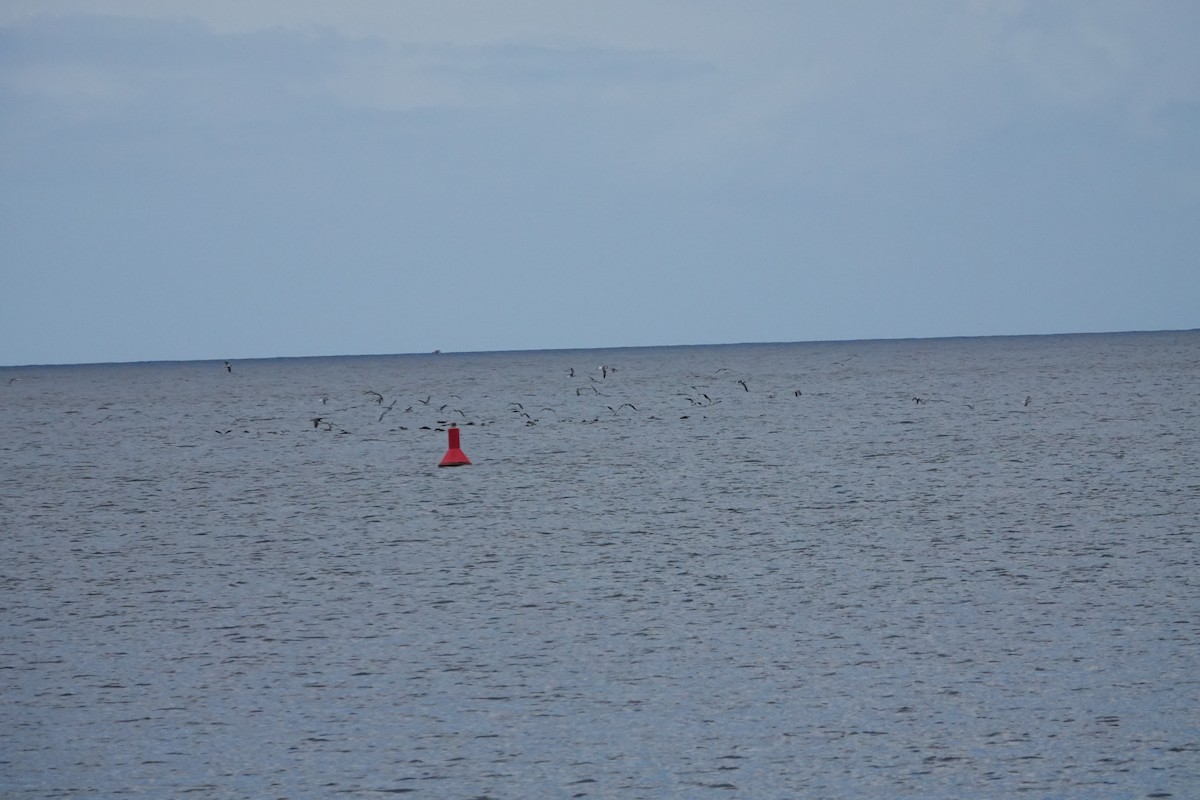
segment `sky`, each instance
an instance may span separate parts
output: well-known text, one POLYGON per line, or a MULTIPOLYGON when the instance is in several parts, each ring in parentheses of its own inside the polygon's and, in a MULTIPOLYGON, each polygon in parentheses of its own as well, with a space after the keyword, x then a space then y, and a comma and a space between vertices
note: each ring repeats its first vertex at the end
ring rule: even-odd
POLYGON ((0 365, 49 364, 1187 329, 1200 327, 1200 6, 1195 0, 747 0, 439 0, 435 2, 341 0, 4 0, 0 5, 0 365))

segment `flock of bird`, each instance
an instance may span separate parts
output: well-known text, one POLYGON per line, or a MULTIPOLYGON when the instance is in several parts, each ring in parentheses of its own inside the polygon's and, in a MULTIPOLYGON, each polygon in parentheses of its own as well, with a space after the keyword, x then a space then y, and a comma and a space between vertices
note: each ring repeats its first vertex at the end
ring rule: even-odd
MULTIPOLYGON (((400 409, 400 397, 389 398, 373 388, 361 391, 357 402, 312 414, 308 422, 314 430, 350 435, 352 427, 361 431, 364 424, 378 425, 392 414, 391 430, 443 431, 449 426, 483 426, 498 423, 497 417, 480 419, 458 407, 463 399, 457 394, 448 395, 445 402, 436 402, 432 396, 418 397, 400 409)), ((719 396, 721 387, 752 394, 751 383, 747 378, 733 378, 728 368, 720 368, 714 374, 705 376, 708 382, 688 386, 689 391, 678 390, 674 395, 689 405, 683 411, 710 408, 730 398, 719 396)), ((619 372, 616 366, 604 364, 587 374, 588 382, 579 384, 575 368, 565 370, 576 398, 620 398, 620 387, 609 380, 619 372)), ((509 401, 503 409, 527 427, 538 426, 546 412, 554 415, 553 421, 565 421, 565 417, 556 407, 544 405, 535 410, 518 401, 509 401)), ((605 416, 620 418, 628 411, 642 413, 633 402, 621 398, 621 402, 604 402, 603 408, 592 406, 593 415, 579 419, 580 423, 600 423, 605 416)), ((913 396, 910 401, 919 406, 929 402, 925 397, 913 396)), ((797 388, 789 390, 792 397, 801 399, 805 392, 797 388)), ((322 407, 329 406, 329 396, 317 398, 322 407)), ((767 398, 774 399, 778 392, 771 390, 764 392, 767 398)), ((1022 407, 1028 407, 1033 399, 1026 395, 1022 407)), ((215 432, 224 436, 233 429, 219 429, 215 432)), ((231 373, 233 369, 229 361, 222 368, 231 373)), ((686 421, 691 414, 683 413, 678 418, 686 421)), ((648 420, 660 419, 651 413, 648 420)))

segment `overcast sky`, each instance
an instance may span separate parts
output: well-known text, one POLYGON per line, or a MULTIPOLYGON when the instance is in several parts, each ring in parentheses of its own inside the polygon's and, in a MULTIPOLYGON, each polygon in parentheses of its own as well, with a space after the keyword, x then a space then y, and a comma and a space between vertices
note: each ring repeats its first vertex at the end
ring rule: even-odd
POLYGON ((701 0, 338 2, 296 0, 5 0, 0 5, 0 365, 982 335, 1195 328, 1200 321, 1200 5, 1194 0, 729 1, 701 0))

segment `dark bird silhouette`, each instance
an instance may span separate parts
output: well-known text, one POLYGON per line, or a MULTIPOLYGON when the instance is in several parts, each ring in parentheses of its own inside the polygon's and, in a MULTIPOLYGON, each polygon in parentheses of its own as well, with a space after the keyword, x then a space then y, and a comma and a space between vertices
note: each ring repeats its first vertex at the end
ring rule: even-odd
POLYGON ((737 383, 741 385, 745 391, 749 391, 747 383, 743 380, 738 379, 737 383))
POLYGON ((1031 396, 1027 396, 1024 401, 1023 405, 1026 407, 1030 404, 1031 400, 1031 396))
POLYGON ((379 421, 382 421, 385 415, 391 411, 396 404, 395 398, 387 408, 383 409, 382 413, 380 414, 379 421))
POLYGON ((419 402, 425 405, 428 405, 430 401, 431 397, 432 396, 426 396, 428 397, 422 400, 419 399, 419 402))
POLYGON ((362 393, 365 395, 369 395, 375 398, 375 402, 378 404, 382 404, 383 400, 383 395, 377 392, 368 390, 362 393))
POLYGON ((230 363, 231 362, 225 361, 224 366, 227 372, 231 372, 232 371, 232 367, 230 363))
POLYGON ((311 419, 314 428, 318 428, 323 419, 322 417, 315 417, 311 419))
POLYGON ((570 368, 567 370, 569 377, 575 377, 575 372, 574 368, 570 368))
POLYGON ((793 395, 796 397, 802 396, 802 391, 798 389, 793 391, 793 395))

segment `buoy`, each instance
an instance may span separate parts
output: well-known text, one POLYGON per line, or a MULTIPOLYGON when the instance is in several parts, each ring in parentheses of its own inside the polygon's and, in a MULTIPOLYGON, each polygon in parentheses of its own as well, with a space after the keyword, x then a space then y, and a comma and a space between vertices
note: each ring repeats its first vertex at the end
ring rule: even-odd
POLYGON ((449 444, 448 449, 438 466, 441 467, 449 467, 467 465, 471 463, 467 457, 460 448, 460 430, 456 424, 452 423, 448 430, 448 440, 449 444))

